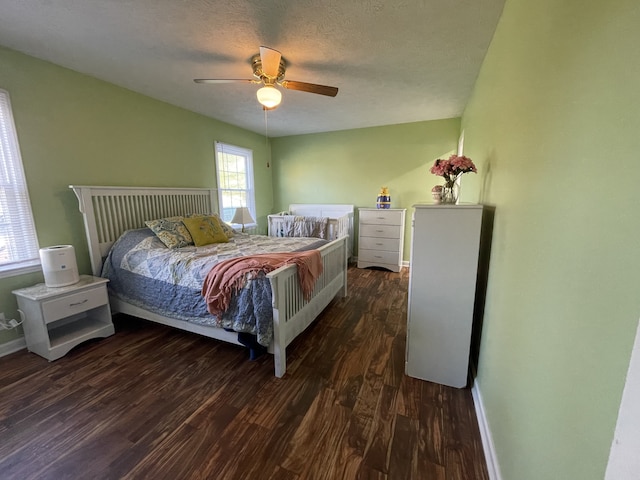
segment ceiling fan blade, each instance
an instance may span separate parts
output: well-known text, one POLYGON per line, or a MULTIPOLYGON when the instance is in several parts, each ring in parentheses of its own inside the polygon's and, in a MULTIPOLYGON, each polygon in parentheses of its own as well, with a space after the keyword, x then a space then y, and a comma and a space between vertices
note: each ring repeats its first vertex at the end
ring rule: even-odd
POLYGON ((262 67, 262 71, 267 77, 277 78, 279 70, 281 57, 281 53, 278 51, 264 46, 260 46, 260 55, 262 67))
POLYGON ((318 94, 334 97, 338 94, 338 88, 336 87, 327 86, 303 82, 286 80, 280 83, 284 88, 318 94))
POLYGON ((194 83, 212 84, 229 83, 239 83, 237 82, 246 83, 259 83, 254 80, 248 79, 194 79, 194 83))

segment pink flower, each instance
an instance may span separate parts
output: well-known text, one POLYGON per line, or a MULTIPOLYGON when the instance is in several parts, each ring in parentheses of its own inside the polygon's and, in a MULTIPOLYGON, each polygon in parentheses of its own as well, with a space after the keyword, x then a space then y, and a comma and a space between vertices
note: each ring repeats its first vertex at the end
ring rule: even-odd
POLYGON ((458 177, 465 173, 470 172, 477 173, 477 170, 471 159, 465 156, 451 155, 448 160, 437 159, 429 171, 433 174, 444 177, 445 181, 447 185, 452 185, 458 177))

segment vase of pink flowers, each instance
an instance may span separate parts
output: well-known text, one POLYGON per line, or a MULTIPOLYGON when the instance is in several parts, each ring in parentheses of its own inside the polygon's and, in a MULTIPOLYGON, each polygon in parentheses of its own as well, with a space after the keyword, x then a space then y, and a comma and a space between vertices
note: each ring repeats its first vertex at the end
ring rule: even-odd
POLYGON ((477 173, 477 169, 471 159, 465 156, 451 155, 447 160, 437 159, 430 170, 431 173, 443 177, 445 182, 442 188, 441 198, 440 203, 445 204, 456 204, 459 197, 459 183, 455 182, 465 173, 470 172, 477 173))

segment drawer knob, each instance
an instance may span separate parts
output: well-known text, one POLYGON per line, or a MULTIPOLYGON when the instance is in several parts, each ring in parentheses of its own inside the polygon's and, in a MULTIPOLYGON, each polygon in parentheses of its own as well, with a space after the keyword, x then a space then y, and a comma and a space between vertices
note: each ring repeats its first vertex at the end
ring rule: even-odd
POLYGON ((79 306, 87 302, 88 300, 89 299, 85 299, 79 302, 73 303, 72 303, 68 306, 72 307, 79 306))

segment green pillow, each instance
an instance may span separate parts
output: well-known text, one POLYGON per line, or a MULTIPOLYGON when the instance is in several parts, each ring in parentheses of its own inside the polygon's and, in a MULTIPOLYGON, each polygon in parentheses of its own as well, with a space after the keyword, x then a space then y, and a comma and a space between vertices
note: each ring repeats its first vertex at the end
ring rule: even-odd
POLYGON ((186 246, 193 245, 193 240, 189 232, 183 222, 183 217, 179 216, 175 216, 148 221, 144 222, 168 248, 180 248, 186 246))
POLYGON ((183 222, 190 234, 196 246, 202 246, 217 243, 226 243, 229 241, 224 231, 218 218, 213 216, 205 216, 201 217, 184 218, 183 222))

